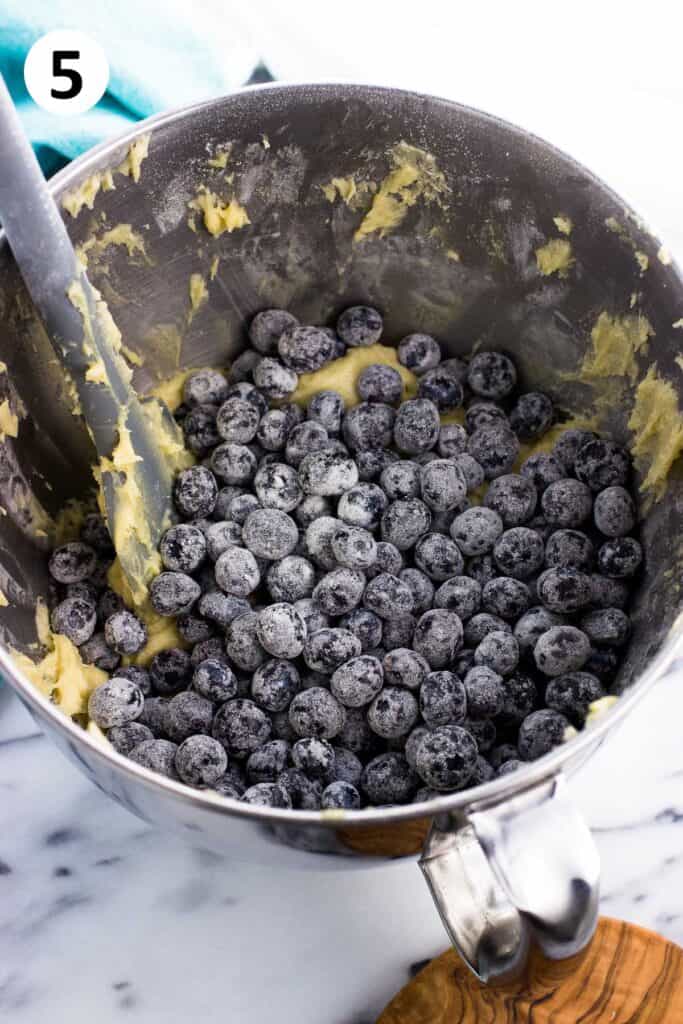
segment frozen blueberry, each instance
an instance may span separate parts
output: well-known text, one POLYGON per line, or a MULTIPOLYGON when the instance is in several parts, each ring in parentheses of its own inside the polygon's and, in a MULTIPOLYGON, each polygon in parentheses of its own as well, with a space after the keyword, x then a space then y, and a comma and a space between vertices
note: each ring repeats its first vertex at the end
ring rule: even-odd
POLYGON ((203 369, 190 374, 185 381, 183 387, 183 401, 190 408, 208 403, 218 405, 225 400, 228 384, 223 374, 216 370, 210 369, 203 369))
MULTIPOLYGON (((64 635, 76 646, 80 646, 91 638, 95 630, 97 618, 96 606, 91 602, 78 597, 68 597, 55 606, 51 614, 51 625, 53 632, 64 635)), ((109 641, 105 634, 105 638, 110 646, 109 641)))
POLYGON ((498 513, 505 527, 518 526, 528 521, 534 514, 537 499, 535 487, 531 481, 524 477, 516 474, 506 474, 493 479, 484 498, 484 505, 498 513))
POLYGON ((197 526, 190 524, 179 524, 169 528, 162 537, 159 548, 164 568, 171 571, 177 571, 189 574, 195 571, 202 563, 206 555, 206 539, 204 533, 197 526))
POLYGON ((456 575, 442 583, 436 592, 433 601, 434 608, 443 608, 455 612, 462 621, 469 619, 478 611, 481 603, 482 588, 477 581, 467 576, 456 575))
POLYGON ((497 400, 506 397, 514 388, 517 381, 516 368, 510 359, 502 353, 489 351, 477 353, 473 356, 469 364, 467 380, 471 389, 475 394, 484 398, 497 400))
POLYGON ((220 407, 216 415, 216 428, 219 435, 224 441, 242 444, 246 444, 255 438, 260 419, 259 409, 251 402, 246 399, 235 396, 227 399, 220 407))
POLYGON ((593 645, 612 647, 623 646, 629 638, 631 626, 628 616, 621 609, 609 607, 588 612, 580 621, 580 627, 586 634, 593 645))
POLYGON ((503 703, 496 720, 503 728, 513 728, 519 725, 527 715, 531 713, 536 705, 538 700, 536 685, 531 677, 521 672, 515 672, 504 680, 503 703))
POLYGON ((455 613, 445 609, 434 609, 423 614, 418 621, 413 640, 413 648, 426 659, 432 669, 440 669, 449 667, 462 644, 463 634, 463 629, 461 621, 455 613))
POLYGON ((438 342, 430 335, 418 333, 413 333, 403 338, 397 348, 398 361, 409 370, 418 376, 437 367, 441 360, 441 351, 438 342))
POLYGON ((392 651, 398 648, 402 648, 406 647, 412 643, 415 631, 416 623, 415 616, 411 613, 388 619, 384 619, 383 626, 382 646, 386 652, 392 651))
POLYGON ((381 314, 374 308, 361 305, 346 308, 338 318, 336 324, 336 332, 344 343, 350 347, 366 347, 374 344, 379 341, 382 335, 383 323, 381 314))
POLYGON ((590 654, 583 666, 584 670, 600 678, 605 685, 613 679, 619 666, 620 659, 618 652, 611 647, 597 647, 592 649, 590 654))
POLYGON ((485 584, 498 575, 492 556, 489 554, 485 554, 471 557, 467 560, 466 565, 465 572, 483 587, 485 584))
POLYGON ((425 399, 415 399, 404 402, 400 407, 396 415, 393 434, 395 445, 401 452, 414 455, 428 451, 436 445, 439 435, 440 426, 439 411, 436 405, 432 401, 425 399))
POLYGON ((376 576, 367 584, 363 597, 364 605, 382 619, 389 619, 410 613, 413 608, 414 601, 411 589, 398 576, 383 572, 376 576))
POLYGON ((492 549, 496 541, 503 531, 503 521, 496 510, 486 507, 476 506, 462 512, 454 519, 450 529, 451 535, 464 555, 471 556, 482 554, 492 549))
POLYGON ((440 428, 437 446, 439 454, 444 458, 451 458, 465 452, 467 441, 467 433, 464 427, 457 424, 444 424, 440 428))
POLYGON ((267 660, 267 653, 261 644, 258 635, 259 614, 254 611, 250 611, 234 619, 227 628, 225 645, 228 656, 238 667, 246 671, 254 671, 267 660))
POLYGON ((326 615, 311 598, 303 598, 294 602, 294 606, 306 625, 307 636, 311 636, 314 633, 329 626, 330 622, 329 616, 326 615))
POLYGON ((226 660, 217 658, 207 658, 200 662, 194 670, 192 681, 193 689, 203 697, 216 703, 222 703, 237 696, 237 681, 232 670, 226 660))
POLYGON ((346 568, 339 568, 331 571, 320 579, 313 592, 313 600, 322 610, 326 614, 333 616, 340 616, 349 612, 360 604, 366 584, 365 576, 359 571, 346 568))
POLYGON ((418 785, 418 778, 409 765, 404 755, 397 752, 387 752, 378 755, 368 762, 363 771, 361 779, 361 787, 371 803, 376 806, 407 803, 411 798, 418 785))
POLYGON ((304 497, 294 512, 295 517, 301 528, 305 530, 316 520, 323 517, 330 518, 329 514, 332 510, 332 504, 329 498, 316 495, 309 495, 304 497))
POLYGON ((50 575, 61 584, 72 584, 84 581, 88 578, 96 567, 97 557, 95 550, 87 544, 80 541, 73 541, 58 547, 53 551, 48 564, 50 575))
MULTIPOLYGON (((232 621, 250 610, 249 602, 242 599, 215 589, 202 595, 197 606, 199 613, 206 621, 222 628, 227 627, 232 621)), ((184 637, 195 644, 209 637, 199 636, 194 639, 184 637)))
POLYGON ((213 450, 210 460, 212 471, 228 484, 240 486, 250 484, 253 479, 257 466, 257 459, 254 453, 245 445, 229 442, 224 442, 213 450))
POLYGON ((475 615, 465 624, 464 633, 466 643, 469 647, 476 648, 486 635, 492 631, 513 632, 510 624, 498 616, 484 612, 475 615))
POLYGON ((127 679, 137 685, 140 689, 145 697, 151 695, 151 682, 148 670, 140 666, 130 665, 130 666, 118 668, 116 672, 116 677, 127 679))
POLYGON ((516 623, 513 631, 521 652, 525 653, 532 650, 541 634, 555 626, 562 625, 565 621, 563 617, 541 606, 536 606, 523 613, 516 623))
POLYGON ((155 611, 162 616, 180 615, 189 612, 201 593, 201 589, 198 583, 187 574, 179 572, 163 572, 152 581, 149 589, 150 601, 155 611))
POLYGON ((594 493, 609 487, 624 486, 628 479, 630 468, 630 460, 628 452, 622 447, 609 440, 603 439, 589 440, 579 447, 574 462, 574 470, 578 479, 589 486, 594 493))
POLYGON ((313 373, 318 370, 334 357, 334 340, 325 330, 318 327, 295 324, 286 328, 279 337, 277 345, 278 353, 283 363, 297 374, 313 373))
POLYGON ((331 674, 341 665, 347 661, 360 655, 362 650, 360 641, 350 630, 339 628, 324 628, 308 636, 304 648, 303 656, 306 664, 310 669, 327 674, 331 674))
POLYGON ((298 376, 293 370, 285 366, 277 359, 266 356, 255 365, 253 372, 254 383, 268 398, 277 400, 286 398, 296 390, 298 383, 298 376))
POLYGON ((289 555, 273 564, 268 571, 266 578, 266 586, 273 601, 293 603, 311 596, 315 583, 315 571, 313 565, 306 559, 297 555, 289 555))
POLYGON ((583 725, 591 703, 601 698, 605 695, 602 685, 597 677, 585 671, 575 671, 556 677, 548 683, 545 693, 545 702, 548 707, 566 716, 575 726, 579 727, 583 725))
POLYGON ((564 466, 568 472, 572 472, 574 467, 574 462, 580 448, 589 441, 597 439, 595 434, 588 430, 571 428, 563 432, 553 448, 553 454, 564 466))
POLYGON ((91 719, 102 729, 108 729, 116 726, 120 726, 137 719, 141 714, 144 702, 144 697, 142 692, 136 684, 127 679, 114 677, 98 685, 90 695, 88 702, 88 712, 91 719))
POLYGON ((361 655, 350 660, 335 670, 330 681, 330 690, 340 703, 349 708, 358 708, 369 704, 382 690, 384 674, 382 664, 377 658, 367 655, 361 655))
POLYGON ((251 402, 256 408, 262 416, 268 409, 268 403, 264 395, 255 387, 253 383, 244 380, 230 384, 224 400, 232 397, 236 397, 251 402))
POLYGON ((376 561, 377 553, 377 545, 371 533, 364 528, 354 527, 341 523, 331 540, 331 548, 337 562, 342 566, 353 569, 365 570, 376 561))
POLYGON ((275 782, 282 773, 291 766, 292 760, 290 743, 281 739, 274 739, 265 743, 249 755, 246 764, 246 773, 249 783, 253 785, 265 782, 275 782))
POLYGON ((539 392, 530 392, 520 396, 509 415, 510 424, 514 432, 523 440, 528 441, 538 437, 545 433, 551 425, 553 417, 553 406, 549 396, 539 392))
POLYGON ((324 390, 315 395, 310 401, 307 408, 307 414, 309 421, 313 421, 319 424, 332 436, 339 435, 341 428, 341 424, 345 408, 343 399, 338 392, 331 390, 324 390))
POLYGON ((594 573, 591 577, 591 603, 598 608, 605 608, 614 607, 622 609, 626 606, 629 595, 629 589, 628 584, 621 580, 611 578, 594 573))
POLYGON ((108 672, 112 672, 116 669, 120 662, 120 656, 107 645, 103 632, 95 632, 87 641, 80 646, 79 653, 82 660, 85 664, 92 664, 101 669, 108 672))
POLYGON ((206 640, 200 641, 194 644, 190 657, 190 662, 193 669, 207 658, 221 658, 225 657, 225 644, 221 637, 213 636, 206 640))
POLYGON ((277 509, 257 509, 248 515, 244 525, 242 535, 244 544, 256 557, 276 561, 291 553, 296 546, 298 539, 298 530, 295 522, 288 514, 277 509))
POLYGON ((166 738, 166 720, 165 716, 168 699, 164 697, 149 697, 145 699, 142 711, 137 721, 143 724, 150 729, 155 738, 166 738))
POLYGON ((211 732, 213 737, 221 743, 228 755, 240 760, 248 757, 252 752, 260 747, 269 739, 272 727, 268 716, 253 701, 246 699, 233 699, 223 704, 214 715, 211 732))
POLYGON ((467 454, 474 458, 481 467, 486 479, 491 480, 510 472, 519 452, 519 442, 515 434, 503 424, 494 423, 488 426, 479 427, 470 436, 467 443, 467 454))
POLYGON ((199 457, 206 456, 215 445, 219 443, 220 439, 217 428, 216 421, 217 407, 213 405, 201 405, 191 409, 182 422, 182 428, 186 447, 199 457))
POLYGON ((539 670, 549 677, 557 676, 580 669, 584 666, 591 652, 590 641, 584 632, 574 626, 564 625, 553 627, 539 637, 534 648, 534 660, 539 670))
POLYGON ((115 611, 123 607, 123 601, 115 592, 108 589, 101 594, 99 588, 93 584, 92 580, 87 580, 66 585, 64 589, 66 598, 77 598, 86 602, 97 610, 98 617, 105 619, 115 611), (111 600, 115 601, 109 612, 108 608, 111 600), (100 614, 100 601, 102 605, 104 614, 100 614))
POLYGON ((375 448, 355 452, 355 459, 358 471, 360 481, 368 482, 376 480, 387 466, 398 461, 400 457, 397 453, 389 449, 383 448, 375 448))
POLYGON ((428 531, 431 523, 431 515, 426 505, 418 498, 395 501, 388 506, 382 517, 381 523, 382 539, 394 545, 400 551, 406 550, 414 545, 420 537, 428 531))
POLYGON ((493 549, 493 559, 499 571, 512 578, 523 580, 527 579, 535 573, 542 567, 545 553, 543 540, 536 531, 528 527, 513 527, 502 533, 495 543, 493 549))
POLYGON ((496 402, 479 399, 469 402, 465 415, 465 424, 466 432, 471 434, 480 428, 497 424, 502 425, 509 429, 509 424, 505 410, 496 402))
POLYGON ((443 511, 457 508, 462 502, 466 496, 466 483, 463 475, 454 462, 449 459, 438 459, 431 462, 422 470, 421 481, 422 499, 429 508, 438 511, 443 511))
POLYGON ((387 686, 375 697, 368 708, 367 717, 368 723, 373 732, 385 739, 391 739, 406 735, 413 727, 419 716, 418 702, 411 692, 403 688, 387 686))
POLYGON ((377 545, 377 556, 375 561, 366 571, 366 575, 368 579, 372 579, 383 573, 387 573, 394 576, 399 576, 404 566, 403 556, 393 544, 386 542, 379 542, 377 545))
POLYGON ((134 747, 143 742, 154 739, 154 734, 150 728, 138 721, 133 721, 111 728, 107 733, 107 738, 117 752, 127 757, 134 747))
POLYGON ((382 620, 373 612, 365 608, 356 608, 340 619, 340 626, 352 632, 360 641, 364 653, 380 645, 382 638, 382 620))
POLYGON ((435 590, 433 583, 425 573, 418 569, 412 568, 401 570, 399 576, 400 580, 409 587, 413 596, 413 611, 417 613, 421 613, 430 609, 433 603, 435 590))
POLYGON ((254 349, 263 355, 273 354, 277 349, 278 342, 283 333, 287 330, 298 325, 298 320, 290 313, 284 310, 276 309, 268 309, 258 313, 252 318, 249 329, 249 338, 254 349))
POLYGON ((452 671, 442 670, 429 673, 422 684, 419 693, 419 708, 426 725, 432 728, 442 725, 459 723, 464 720, 467 708, 465 688, 461 680, 452 671))
POLYGON ((485 473, 483 468, 477 460, 465 451, 452 457, 454 463, 463 475, 468 493, 476 490, 485 482, 485 473))
POLYGON ((214 508, 218 492, 218 486, 214 475, 206 466, 194 466, 180 471, 176 479, 173 492, 174 502, 180 514, 189 519, 194 519, 208 516, 214 508))
POLYGON ((286 789, 277 782, 262 782, 249 787, 242 795, 241 801, 254 806, 284 809, 292 806, 291 799, 286 789))
POLYGON ((468 717, 463 724, 463 728, 470 734, 476 745, 479 755, 487 754, 492 749, 496 742, 497 738, 497 729, 492 719, 475 719, 468 717))
POLYGON ((487 634, 481 641, 475 649, 474 659, 476 666, 484 666, 492 670, 502 677, 510 675, 516 668, 519 661, 519 647, 516 639, 513 634, 507 632, 494 630, 487 634))
POLYGON ((314 494, 324 496, 338 496, 353 487, 358 481, 358 470, 354 461, 349 457, 329 449, 311 453, 304 458, 299 467, 299 482, 305 494, 314 494))
POLYGON ((258 441, 266 451, 276 452, 284 449, 292 426, 285 412, 280 409, 271 409, 261 418, 256 435, 258 441))
POLYGON ((296 470, 287 464, 274 462, 269 464, 262 464, 255 474, 253 486, 260 503, 264 508, 274 508, 286 512, 292 511, 298 504, 303 496, 296 470))
POLYGON ((246 779, 245 774, 241 766, 235 762, 229 764, 225 773, 210 787, 215 791, 238 800, 243 793, 246 787, 246 779))
POLYGON ((336 780, 328 785, 324 790, 321 797, 321 808, 324 810, 358 810, 361 806, 361 797, 356 786, 346 781, 340 780, 336 780))
POLYGON ((557 457, 551 454, 540 452, 531 455, 521 463, 520 475, 529 480, 540 494, 550 485, 566 477, 566 469, 557 457))
POLYGON ((106 522, 102 516, 97 513, 88 513, 84 518, 80 531, 80 540, 102 554, 109 555, 111 554, 113 546, 112 540, 106 522))
POLYGON ((642 561, 643 554, 641 546, 638 541, 630 537, 618 537, 607 541, 600 547, 597 558, 599 571, 607 577, 621 579, 632 576, 638 569, 642 561))
POLYGON ((439 582, 443 582, 453 576, 459 575, 463 572, 464 561, 459 548, 453 540, 439 533, 427 533, 415 544, 414 555, 416 565, 432 580, 439 582))
MULTIPOLYGON (((210 559, 215 562, 224 552, 233 547, 241 547, 242 530, 239 522, 227 521, 219 521, 211 524, 204 533, 206 551, 210 559)), ((233 503, 237 500, 242 499, 233 499, 233 503)), ((253 511, 252 507, 248 511, 253 511)))
POLYGON ((358 757, 351 751, 343 747, 335 747, 335 758, 333 772, 335 780, 349 783, 356 787, 359 785, 362 772, 362 764, 358 757))
POLYGON ((623 536, 628 533, 634 528, 636 521, 636 515, 634 502, 627 490, 620 486, 609 486, 596 495, 594 502, 593 515, 596 527, 606 536, 611 538, 623 536))
POLYGON ((104 625, 105 638, 108 645, 122 655, 132 655, 138 653, 146 644, 148 637, 147 629, 143 622, 135 615, 126 609, 116 612, 107 619, 104 625))
POLYGON ((304 541, 306 550, 313 561, 320 567, 328 570, 337 567, 337 562, 332 549, 332 539, 341 525, 341 521, 331 516, 322 515, 310 523, 306 528, 304 541))
POLYGON ((376 527, 388 504, 386 496, 380 487, 370 482, 362 482, 351 487, 340 497, 337 509, 337 514, 342 521, 349 525, 371 530, 376 527))
POLYGON ((258 613, 257 630, 257 636, 263 648, 274 657, 291 659, 298 657, 302 653, 306 637, 306 626, 304 621, 292 605, 284 602, 278 602, 265 607, 258 613))
POLYGON ((298 769, 291 767, 282 772, 277 781, 280 788, 286 792, 293 807, 302 810, 319 810, 321 805, 321 798, 323 787, 322 781, 310 779, 298 769))
POLYGON ((539 577, 536 585, 536 589, 540 602, 552 611, 564 614, 575 612, 587 606, 591 600, 591 588, 590 577, 585 573, 570 567, 556 567, 545 570, 539 577))
POLYGON ((575 530, 564 529, 553 532, 547 540, 545 550, 545 564, 549 567, 565 567, 577 569, 589 573, 595 559, 593 544, 585 533, 575 530))
POLYGON ((227 754, 219 742, 209 736, 200 734, 188 736, 180 745, 175 756, 175 764, 176 770, 181 780, 190 785, 197 786, 212 786, 224 773, 227 767, 227 754))
POLYGON ((283 711, 288 708, 293 698, 300 688, 300 678, 299 673, 295 665, 289 661, 277 659, 271 659, 262 665, 254 672, 251 684, 251 696, 256 704, 268 712, 274 712, 283 711))
POLYGON ((208 734, 211 728, 214 710, 212 702, 198 693, 191 691, 184 691, 175 696, 166 704, 164 713, 165 731, 169 738, 175 742, 180 743, 190 736, 197 734, 208 734))
POLYGON ((518 741, 518 747, 521 759, 529 761, 538 759, 563 742, 565 731, 570 724, 569 720, 562 714, 552 709, 543 709, 532 713, 521 723, 518 741))
MULTIPOLYGON (((234 498, 247 493, 244 488, 233 485, 225 485, 219 489, 215 504, 210 518, 214 521, 221 522, 232 519, 229 509, 234 498)), ((201 528, 198 522, 196 528, 201 528)))
POLYGON ((335 760, 335 753, 334 749, 327 740, 316 737, 305 737, 296 741, 292 747, 291 754, 294 765, 310 777, 317 778, 325 778, 334 770, 335 760))
POLYGON ((408 648, 399 647, 386 654, 383 663, 384 674, 387 684, 395 687, 399 686, 416 691, 420 689, 430 671, 430 665, 423 656, 408 648))
POLYGON ((141 766, 157 773, 173 779, 178 778, 175 766, 175 758, 177 750, 177 745, 165 739, 152 739, 141 742, 130 751, 128 755, 130 759, 141 766))
POLYGON ((507 620, 514 621, 531 606, 531 596, 528 588, 522 581, 509 577, 500 576, 489 580, 482 589, 482 606, 485 611, 507 620))
POLYGON ((257 588, 261 579, 259 567, 255 557, 250 550, 242 547, 233 546, 220 555, 215 564, 215 580, 219 587, 227 594, 240 598, 245 598, 257 588))
POLYGON ((342 427, 342 435, 345 442, 351 450, 355 452, 380 448, 388 448, 391 443, 396 412, 390 405, 378 402, 365 402, 355 406, 347 411, 344 417, 342 427))
POLYGON ((426 734, 418 746, 415 757, 417 772, 424 782, 435 790, 444 791, 454 791, 464 788, 469 781, 475 768, 478 752, 476 743, 468 731, 457 725, 441 726, 426 734))
POLYGON ((463 648, 457 653, 453 663, 452 668, 455 673, 463 679, 466 674, 474 665, 474 649, 470 648, 463 648))
POLYGON ((459 407, 463 404, 464 394, 462 384, 452 374, 439 367, 428 371, 421 376, 418 387, 418 398, 431 400, 441 412, 450 411, 459 407))
POLYGON ((312 687, 296 694, 289 707, 289 720, 297 735, 303 737, 317 737, 329 740, 338 735, 344 726, 345 716, 345 709, 329 691, 321 687, 312 687))
POLYGON ((330 437, 327 431, 321 424, 309 420, 294 427, 288 435, 285 450, 285 455, 288 463, 292 466, 298 468, 306 455, 330 447, 330 437))
POLYGON ((364 369, 358 378, 357 387, 360 396, 364 402, 381 402, 392 405, 400 401, 403 391, 403 381, 400 374, 395 368, 381 364, 372 364, 364 369))
POLYGON ((542 495, 541 502, 544 515, 549 523, 558 527, 578 528, 590 517, 592 509, 592 495, 586 484, 578 480, 568 478, 549 485, 542 495))
MULTIPOLYGON (((380 485, 384 491, 387 498, 391 501, 402 500, 420 497, 422 482, 422 471, 420 466, 415 462, 408 460, 402 460, 384 468, 380 476, 380 485)), ((388 504, 385 498, 384 507, 388 504)))
MULTIPOLYGON (((477 720, 490 719, 500 714, 503 709, 505 697, 505 689, 502 676, 496 669, 487 662, 482 661, 472 668, 467 674, 464 681, 464 688, 466 695, 467 714, 472 719, 477 720)), ((511 639, 508 634, 499 634, 493 633, 483 640, 481 644, 486 644, 491 637, 507 637, 511 639)))

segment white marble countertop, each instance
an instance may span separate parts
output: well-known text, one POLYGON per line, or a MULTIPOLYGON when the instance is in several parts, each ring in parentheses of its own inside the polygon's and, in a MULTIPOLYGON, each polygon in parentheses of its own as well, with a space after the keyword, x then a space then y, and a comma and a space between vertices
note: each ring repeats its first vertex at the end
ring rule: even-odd
MULTIPOLYGON (((21 1024, 91 1024, 168 1024, 282 1021, 291 1024, 370 1024, 391 996, 409 977, 411 967, 445 949, 448 944, 417 866, 411 859, 368 871, 309 873, 265 870, 192 849, 180 839, 156 832, 97 791, 39 732, 7 686, 0 693, 0 1020, 21 1024)), ((602 913, 643 924, 683 944, 683 752, 679 735, 683 711, 683 675, 666 678, 641 702, 623 726, 570 782, 572 794, 592 827, 603 861, 602 913)))

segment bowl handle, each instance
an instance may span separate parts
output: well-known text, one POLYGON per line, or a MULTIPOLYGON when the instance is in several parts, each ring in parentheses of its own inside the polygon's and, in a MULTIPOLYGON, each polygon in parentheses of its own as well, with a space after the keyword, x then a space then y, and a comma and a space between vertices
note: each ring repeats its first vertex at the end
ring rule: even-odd
POLYGON ((482 981, 513 976, 523 968, 532 938, 549 958, 560 959, 576 954, 590 941, 597 923, 599 894, 599 856, 587 826, 567 796, 565 778, 561 772, 506 798, 472 806, 459 816, 449 815, 435 819, 419 862, 447 932, 460 955, 482 981))

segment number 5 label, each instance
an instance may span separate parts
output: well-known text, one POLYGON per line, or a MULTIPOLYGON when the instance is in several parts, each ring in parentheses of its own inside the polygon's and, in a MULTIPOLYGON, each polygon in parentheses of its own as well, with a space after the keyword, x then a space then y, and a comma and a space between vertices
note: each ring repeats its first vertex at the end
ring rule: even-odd
POLYGON ((109 79, 109 66, 104 50, 95 40, 80 31, 70 30, 56 30, 46 34, 36 41, 28 53, 24 66, 24 78, 28 92, 36 104, 50 113, 70 115, 83 113, 91 108, 100 100, 106 89, 109 79))

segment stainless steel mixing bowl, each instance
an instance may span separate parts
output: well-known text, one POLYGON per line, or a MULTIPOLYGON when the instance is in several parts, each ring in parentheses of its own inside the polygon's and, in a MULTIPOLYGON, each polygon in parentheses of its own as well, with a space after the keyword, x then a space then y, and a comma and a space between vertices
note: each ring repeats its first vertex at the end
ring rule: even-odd
MULTIPOLYGON (((116 247, 90 249, 91 271, 130 347, 145 356, 134 378, 143 392, 179 366, 225 365, 243 346, 245 317, 270 305, 286 306, 307 322, 325 322, 346 305, 366 300, 385 312, 386 337, 395 341, 417 327, 438 337, 449 355, 499 346, 514 354, 524 385, 549 391, 560 407, 578 412, 592 409, 596 394, 575 379, 598 313, 629 314, 634 302, 655 328, 647 356, 638 357, 641 377, 651 361, 681 391, 674 324, 683 313, 683 284, 675 267, 658 259, 659 243, 615 195, 585 169, 537 138, 481 113, 435 98, 379 88, 328 85, 260 87, 149 120, 125 137, 92 150, 52 179, 57 198, 94 174, 121 164, 131 140, 151 131, 149 152, 138 184, 119 173, 67 227, 78 244, 122 222, 144 237, 145 255, 116 247), (348 202, 331 201, 323 188, 335 176, 366 183, 387 180, 392 149, 403 141, 431 153, 447 188, 440 196, 421 195, 394 230, 352 239, 373 195, 370 186, 348 202), (188 225, 188 204, 201 184, 225 198, 234 195, 248 210, 250 225, 217 238, 188 225), (533 251, 557 234, 553 218, 571 217, 574 264, 567 277, 540 275, 533 251), (189 317, 188 281, 193 272, 205 276, 217 255, 220 259, 207 304, 189 317), (208 165, 208 157, 230 146, 227 168, 208 165), (633 250, 649 255, 649 269, 643 274, 633 250)), ((356 816, 266 810, 233 802, 153 775, 101 745, 36 692, 3 650, 1 669, 41 726, 96 785, 139 816, 246 859, 276 865, 347 867, 423 852, 421 864, 445 924, 467 962, 485 979, 520 965, 531 935, 554 957, 573 952, 589 939, 596 920, 599 868, 591 836, 563 795, 563 778, 585 760, 673 662, 681 645, 678 587, 683 476, 680 464, 672 470, 665 496, 645 513, 642 529, 647 564, 635 603, 633 640, 616 686, 625 696, 595 727, 515 774, 426 804, 377 809, 356 816)), ((47 595, 45 517, 91 486, 92 445, 57 380, 51 347, 37 323, 6 245, 0 245, 0 356, 9 369, 0 382, 24 408, 18 438, 0 443, 0 583, 11 604, 0 609, 1 640, 17 648, 35 641, 34 609, 37 595, 47 595)), ((627 422, 633 389, 608 411, 608 427, 618 441, 629 442, 627 422)))

